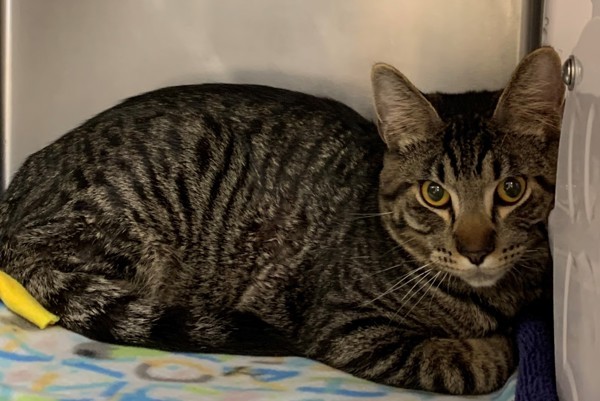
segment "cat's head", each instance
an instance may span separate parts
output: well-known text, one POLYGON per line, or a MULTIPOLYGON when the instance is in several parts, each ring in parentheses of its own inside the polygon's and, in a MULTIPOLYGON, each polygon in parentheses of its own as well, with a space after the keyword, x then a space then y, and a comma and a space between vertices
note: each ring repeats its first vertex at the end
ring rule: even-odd
POLYGON ((549 259, 546 230, 548 214, 553 204, 556 167, 564 91, 558 54, 546 46, 533 52, 521 61, 504 91, 493 99, 488 113, 484 112, 485 107, 466 107, 461 112, 447 113, 436 107, 399 72, 389 65, 378 64, 373 67, 372 80, 379 132, 387 147, 380 183, 380 209, 384 224, 390 235, 421 263, 437 270, 450 273, 474 287, 494 286, 510 269, 546 264, 549 259))

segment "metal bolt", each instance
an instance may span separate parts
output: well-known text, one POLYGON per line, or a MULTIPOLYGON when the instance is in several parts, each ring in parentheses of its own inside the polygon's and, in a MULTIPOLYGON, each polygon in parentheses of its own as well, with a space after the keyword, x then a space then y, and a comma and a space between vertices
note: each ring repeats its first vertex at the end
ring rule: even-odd
POLYGON ((581 78, 581 71, 582 73, 581 65, 574 55, 570 55, 568 59, 564 63, 562 67, 562 77, 563 81, 569 90, 573 90, 576 84, 580 82, 581 78))

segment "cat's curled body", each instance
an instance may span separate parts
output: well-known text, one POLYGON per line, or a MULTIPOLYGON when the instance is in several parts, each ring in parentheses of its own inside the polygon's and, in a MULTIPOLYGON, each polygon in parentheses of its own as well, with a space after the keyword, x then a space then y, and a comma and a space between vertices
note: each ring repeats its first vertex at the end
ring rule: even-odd
POLYGON ((474 103, 459 113, 443 108, 451 97, 431 96, 437 111, 402 77, 384 65, 373 71, 380 137, 376 126, 339 102, 273 88, 242 85, 201 85, 169 88, 137 96, 95 117, 27 159, 13 179, 0 205, 0 259, 2 268, 20 282, 69 329, 99 340, 174 350, 253 353, 293 353, 313 358, 358 376, 391 385, 452 393, 484 393, 500 387, 515 367, 515 352, 510 333, 512 319, 522 306, 539 297, 549 258, 544 225, 551 202, 557 135, 557 117, 544 108, 523 116, 534 124, 501 112, 511 106, 526 74, 545 64, 551 78, 556 72, 554 55, 543 51, 522 65, 492 116, 498 96, 492 92, 465 96, 474 103), (487 202, 483 183, 518 174, 529 177, 527 199, 513 209, 492 212, 489 231, 480 223, 461 220, 465 210, 487 202), (495 283, 483 283, 489 276, 462 277, 459 249, 471 258, 479 244, 456 225, 471 224, 472 232, 490 234, 498 257, 506 262, 495 283), (439 182, 452 191, 454 206, 439 211, 424 204, 417 190, 424 179, 439 182), (412 107, 397 125, 393 121, 403 104, 412 107), (465 182, 480 196, 463 197, 465 182), (546 153, 546 157, 531 159, 532 150, 546 153), (516 123, 529 132, 512 132, 516 123))

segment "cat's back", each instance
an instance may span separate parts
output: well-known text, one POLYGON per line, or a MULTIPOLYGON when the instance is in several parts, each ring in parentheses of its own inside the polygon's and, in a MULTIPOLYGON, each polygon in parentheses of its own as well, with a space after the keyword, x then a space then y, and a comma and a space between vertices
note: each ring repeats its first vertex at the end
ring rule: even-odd
POLYGON ((374 133, 372 124, 351 108, 336 100, 285 89, 260 85, 240 84, 216 84, 187 85, 168 87, 141 94, 127 99, 119 104, 95 116, 72 133, 76 134, 95 132, 101 136, 107 133, 98 128, 105 125, 118 126, 122 122, 128 129, 121 132, 125 136, 134 134, 138 131, 154 133, 152 122, 158 121, 200 136, 208 131, 217 134, 224 129, 233 130, 245 125, 253 129, 251 133, 260 133, 264 127, 277 127, 279 135, 302 130, 303 140, 322 134, 323 128, 341 136, 346 131, 374 133))
POLYGON ((277 189, 282 199, 298 196, 298 186, 333 192, 322 192, 323 199, 331 198, 336 187, 355 187, 357 192, 375 183, 384 147, 373 124, 340 102, 288 90, 256 85, 204 84, 164 88, 132 97, 92 118, 28 158, 11 183, 5 198, 11 205, 10 216, 24 216, 36 214, 34 208, 55 206, 56 210, 83 198, 97 200, 109 208, 130 208, 137 204, 140 211, 157 204, 164 213, 163 219, 191 208, 214 208, 221 198, 225 200, 250 189, 255 193, 266 193, 277 189))
POLYGON ((120 157, 127 157, 136 153, 171 161, 193 154, 203 153, 208 157, 211 150, 227 147, 229 137, 259 147, 268 147, 274 151, 280 150, 277 145, 297 146, 298 151, 317 142, 322 146, 342 141, 346 147, 375 147, 379 142, 374 126, 351 108, 334 100, 283 89, 258 85, 224 84, 202 84, 169 87, 134 96, 95 116, 30 157, 24 165, 25 170, 29 164, 38 164, 38 170, 51 172, 57 171, 57 167, 72 169, 72 165, 101 165, 106 168, 120 157))

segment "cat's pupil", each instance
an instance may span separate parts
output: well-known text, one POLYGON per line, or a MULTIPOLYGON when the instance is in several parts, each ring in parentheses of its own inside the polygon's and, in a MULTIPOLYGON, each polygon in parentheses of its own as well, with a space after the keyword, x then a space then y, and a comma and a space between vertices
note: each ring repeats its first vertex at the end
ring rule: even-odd
POLYGON ((432 201, 437 202, 441 200, 443 198, 445 191, 440 185, 435 183, 431 183, 428 187, 427 191, 429 196, 432 201))
POLYGON ((522 190, 521 185, 518 180, 514 179, 507 179, 504 183, 504 191, 507 196, 511 198, 516 198, 520 196, 522 190))

